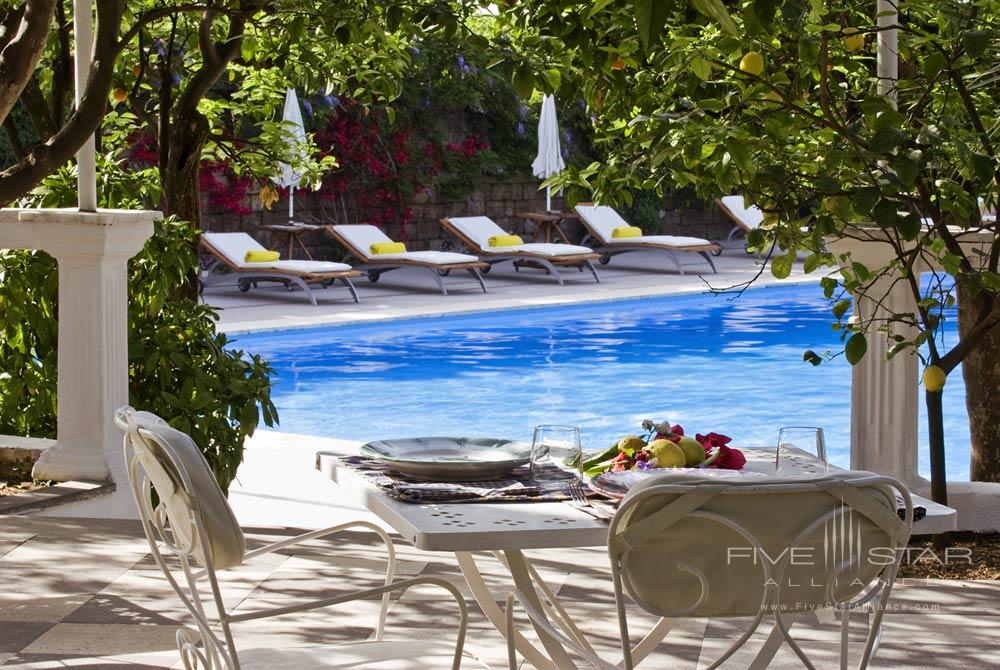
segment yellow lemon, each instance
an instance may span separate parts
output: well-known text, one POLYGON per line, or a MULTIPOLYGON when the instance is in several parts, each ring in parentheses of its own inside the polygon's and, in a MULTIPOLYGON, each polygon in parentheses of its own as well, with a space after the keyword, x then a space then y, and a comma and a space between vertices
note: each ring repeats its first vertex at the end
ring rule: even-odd
POLYGON ((618 443, 618 448, 620 452, 627 452, 639 450, 646 448, 646 442, 639 436, 632 435, 621 438, 618 443))
POLYGON ((743 56, 739 64, 740 70, 751 75, 758 76, 763 72, 764 66, 764 57, 758 52, 750 51, 743 56))
POLYGON ((682 436, 676 444, 681 449, 685 456, 685 463, 686 467, 698 467, 705 459, 706 454, 704 448, 698 441, 691 437, 687 436, 682 436))
POLYGON ((657 459, 657 468, 685 467, 687 460, 684 451, 677 444, 665 439, 652 441, 647 448, 652 457, 657 459))
POLYGON ((923 383, 926 390, 933 392, 939 392, 944 388, 946 380, 946 373, 938 366, 932 365, 927 367, 923 373, 923 383))
POLYGON ((853 27, 847 27, 842 30, 844 47, 850 52, 856 52, 863 48, 865 44, 865 38, 863 34, 860 34, 858 29, 853 27))

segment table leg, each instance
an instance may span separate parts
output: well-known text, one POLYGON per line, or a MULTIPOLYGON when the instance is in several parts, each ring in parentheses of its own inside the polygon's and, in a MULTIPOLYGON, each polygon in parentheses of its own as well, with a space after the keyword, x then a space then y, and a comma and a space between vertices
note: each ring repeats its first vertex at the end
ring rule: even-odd
POLYGON ((568 237, 561 227, 562 220, 553 224, 558 235, 564 243, 569 244, 573 244, 568 237))
MULTIPOLYGON (((504 553, 509 571, 520 594, 527 599, 530 604, 540 612, 545 611, 532 580, 530 565, 521 550, 505 550, 504 553)), ((556 667, 562 670, 575 670, 576 666, 571 657, 559 640, 553 637, 539 626, 535 626, 536 632, 556 667)))
POLYGON ((307 246, 303 242, 301 238, 301 234, 296 234, 295 239, 308 260, 314 260, 307 246))
POLYGON ((544 653, 540 651, 517 631, 508 632, 506 628, 505 614, 497 604, 498 596, 502 600, 507 594, 494 594, 489 589, 471 554, 467 552, 456 552, 456 558, 473 596, 484 613, 496 629, 505 639, 510 634, 515 635, 515 645, 518 651, 531 665, 539 670, 559 670, 558 666, 548 659, 544 653))

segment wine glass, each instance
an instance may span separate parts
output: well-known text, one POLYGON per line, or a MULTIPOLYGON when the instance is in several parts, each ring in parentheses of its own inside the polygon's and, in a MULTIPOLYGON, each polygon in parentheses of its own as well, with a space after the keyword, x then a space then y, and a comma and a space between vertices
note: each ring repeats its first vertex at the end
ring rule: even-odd
POLYGON ((579 470, 582 463, 582 450, 578 426, 558 425, 539 425, 534 428, 531 455, 531 473, 534 474, 534 463, 546 458, 561 468, 579 470))
POLYGON ((775 472, 792 469, 789 462, 791 455, 795 450, 803 451, 809 454, 814 454, 822 464, 818 468, 823 472, 827 472, 828 466, 824 433, 823 429, 818 427, 796 426, 780 427, 776 452, 775 472))

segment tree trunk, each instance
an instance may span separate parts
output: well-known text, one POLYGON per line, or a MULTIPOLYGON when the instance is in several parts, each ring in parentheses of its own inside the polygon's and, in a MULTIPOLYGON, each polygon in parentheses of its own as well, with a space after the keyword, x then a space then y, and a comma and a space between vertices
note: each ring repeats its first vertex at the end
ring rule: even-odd
MULTIPOLYGON (((1000 482, 1000 327, 993 327, 979 341, 962 362, 971 437, 971 479, 975 481, 1000 482)), ((974 295, 959 284, 958 295, 959 332, 960 337, 980 319, 984 298, 982 294, 974 295)))
MULTIPOLYGON (((167 167, 161 174, 162 190, 161 208, 165 214, 188 222, 193 229, 200 230, 201 206, 201 195, 199 179, 202 152, 210 132, 208 121, 201 113, 193 110, 182 118, 171 124, 172 131, 168 150, 167 167)), ((198 277, 196 271, 180 286, 175 294, 175 299, 198 299, 198 277)))
POLYGON ((925 401, 928 414, 929 449, 930 459, 932 499, 939 504, 947 505, 947 484, 943 419, 942 391, 925 391, 925 401))

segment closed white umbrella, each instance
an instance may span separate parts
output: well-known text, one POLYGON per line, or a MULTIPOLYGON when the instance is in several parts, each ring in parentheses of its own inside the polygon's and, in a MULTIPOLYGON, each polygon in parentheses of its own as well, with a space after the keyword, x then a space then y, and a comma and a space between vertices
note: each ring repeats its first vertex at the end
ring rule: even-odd
MULTIPOLYGON (((287 91, 282 119, 289 134, 290 154, 295 157, 305 158, 306 146, 306 136, 301 111, 295 90, 290 87, 287 91)), ((289 189, 289 221, 293 220, 294 210, 294 193, 301 180, 301 173, 295 171, 291 165, 279 162, 279 174, 273 179, 277 185, 289 189)))
MULTIPOLYGON (((546 179, 562 171, 565 167, 561 152, 558 123, 554 98, 550 95, 545 95, 543 99, 538 129, 538 140, 539 146, 538 153, 532 165, 533 173, 537 178, 546 179)), ((546 210, 551 211, 551 188, 546 187, 546 210)))

